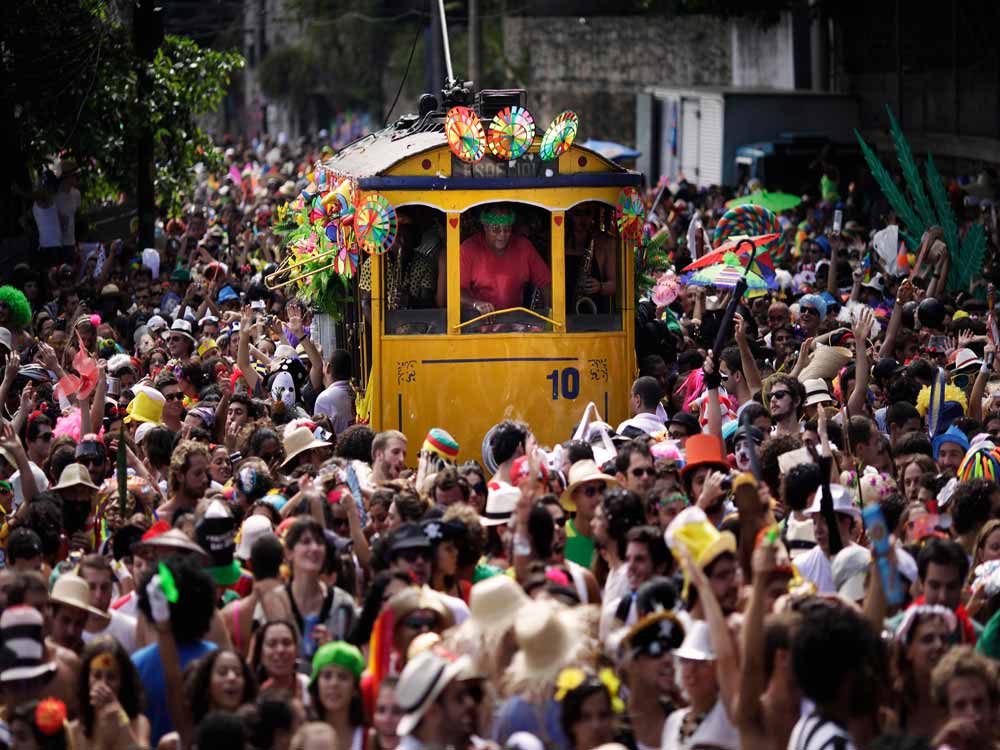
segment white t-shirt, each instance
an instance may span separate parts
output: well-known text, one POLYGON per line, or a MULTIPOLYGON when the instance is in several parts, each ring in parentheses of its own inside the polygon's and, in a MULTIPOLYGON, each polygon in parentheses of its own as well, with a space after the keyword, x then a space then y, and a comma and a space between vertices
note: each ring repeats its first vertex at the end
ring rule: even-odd
POLYGON ((81 195, 79 189, 73 188, 68 191, 56 191, 54 202, 58 210, 59 219, 61 230, 61 242, 57 243, 66 246, 75 246, 75 216, 81 204, 81 195))
POLYGON ((32 205, 32 212, 38 229, 39 239, 39 247, 59 247, 62 243, 62 229, 60 223, 59 212, 55 202, 48 207, 42 207, 37 202, 32 205))
POLYGON ((805 714, 804 712, 797 722, 789 739, 788 750, 855 750, 855 745, 851 737, 842 727, 831 721, 824 719, 815 713, 805 714))
POLYGON ((130 655, 136 651, 136 618, 117 610, 109 610, 111 619, 107 627, 100 631, 90 632, 83 630, 82 637, 85 644, 101 636, 109 635, 115 638, 130 655))
POLYGON ((627 563, 623 562, 616 568, 610 572, 606 580, 602 595, 602 602, 608 602, 629 594, 628 569, 627 563))
MULTIPOLYGON (((24 497, 20 475, 20 471, 15 471, 10 478, 14 494, 13 505, 15 511, 24 501, 24 497)), ((43 471, 33 462, 29 461, 29 467, 34 477, 36 486, 38 492, 43 492, 48 490, 49 484, 48 480, 43 471)))
POLYGON ((354 416, 353 404, 354 400, 352 389, 348 381, 337 381, 322 391, 317 397, 314 408, 314 413, 326 415, 331 418, 334 433, 338 435, 349 426, 354 416))

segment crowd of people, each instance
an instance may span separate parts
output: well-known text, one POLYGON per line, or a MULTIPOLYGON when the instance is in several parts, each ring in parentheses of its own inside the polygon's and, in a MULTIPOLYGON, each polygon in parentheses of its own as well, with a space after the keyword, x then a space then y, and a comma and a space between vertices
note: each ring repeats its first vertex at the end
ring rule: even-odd
MULTIPOLYGON (((0 295, 1 404, 0 459, 0 742, 20 750, 228 747, 357 750, 507 748, 511 750, 953 748, 996 748, 1000 679, 1000 385, 993 317, 985 286, 998 248, 992 225, 986 264, 968 290, 949 291, 942 229, 928 231, 907 271, 869 252, 872 234, 895 222, 877 194, 838 184, 827 170, 821 193, 779 217, 789 242, 777 260, 779 288, 740 301, 728 345, 712 350, 731 292, 688 285, 670 303, 643 302, 637 379, 628 384, 631 415, 616 427, 585 414, 572 440, 541 446, 527 423, 498 417, 482 464, 440 424, 424 436, 374 430, 357 420, 352 353, 313 342, 313 309, 263 281, 283 251, 270 229, 273 214, 302 190, 323 150, 313 145, 264 141, 227 147, 222 173, 198 172, 183 217, 160 222, 154 248, 138 248, 133 237, 93 244, 78 220, 77 165, 64 161, 36 196, 38 255, 12 269, 0 295)), ((652 225, 678 269, 703 252, 726 195, 681 184, 658 207, 652 225)), ((991 217, 953 191, 962 231, 991 217)))

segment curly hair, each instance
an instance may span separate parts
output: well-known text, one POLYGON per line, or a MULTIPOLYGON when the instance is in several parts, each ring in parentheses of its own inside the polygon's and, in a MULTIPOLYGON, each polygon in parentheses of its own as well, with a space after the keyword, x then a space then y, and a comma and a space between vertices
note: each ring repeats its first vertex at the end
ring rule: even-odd
POLYGON ((0 304, 5 304, 8 308, 10 312, 10 325, 16 328, 20 328, 28 325, 31 320, 31 310, 29 302, 23 292, 12 286, 6 285, 0 287, 0 304))
MULTIPOLYGON (((171 614, 170 625, 175 638, 179 644, 193 643, 201 639, 208 632, 215 610, 216 593, 214 580, 201 567, 200 562, 191 556, 171 555, 162 561, 168 568, 173 577, 179 596, 178 601, 169 605, 171 614)), ((147 585, 157 570, 153 569, 139 582, 138 593, 138 607, 149 621, 153 621, 148 594, 146 590, 147 585)))
POLYGON ((781 435, 766 440, 761 447, 759 457, 763 478, 769 487, 773 496, 781 497, 781 486, 780 467, 778 461, 779 456, 802 446, 801 440, 797 437, 792 435, 781 435))
POLYGON ((465 525, 467 532, 455 542, 458 549, 458 559, 457 563, 460 568, 476 564, 484 553, 486 536, 478 514, 475 509, 465 503, 457 503, 448 507, 442 517, 444 521, 457 520, 465 525))
POLYGON ((947 709, 948 699, 948 689, 952 680, 959 677, 971 677, 980 679, 985 684, 993 710, 1000 702, 1000 670, 994 660, 976 651, 970 645, 962 645, 951 648, 936 665, 931 676, 931 690, 933 698, 943 708, 947 709))
MULTIPOLYGON (((110 654, 115 660, 120 678, 120 686, 116 698, 130 719, 134 719, 144 708, 144 688, 137 671, 125 649, 118 640, 110 636, 101 636, 90 642, 85 646, 81 655, 77 682, 78 696, 90 696, 90 664, 93 659, 102 654, 110 654)), ((80 703, 80 719, 83 725, 85 736, 92 738, 96 718, 93 705, 87 700, 80 703)))
POLYGON ((182 440, 176 446, 171 455, 169 470, 169 489, 174 493, 180 486, 183 481, 183 477, 190 467, 190 458, 197 455, 204 456, 207 465, 211 459, 210 454, 206 446, 202 443, 191 440, 182 440))
POLYGON ((625 559, 627 543, 626 537, 630 529, 644 525, 646 521, 644 508, 641 498, 631 491, 624 489, 615 489, 606 494, 600 502, 607 521, 608 536, 616 545, 619 559, 625 559))
POLYGON ((372 460, 372 444, 375 438, 375 432, 365 425, 358 425, 349 426, 338 436, 336 441, 335 456, 349 460, 357 460, 370 464, 372 460))
POLYGON ((232 648, 214 649, 196 662, 186 681, 185 688, 189 704, 192 708, 192 720, 197 725, 212 708, 210 689, 212 672, 217 659, 224 654, 232 654, 236 656, 240 664, 244 683, 243 693, 240 700, 241 705, 252 702, 256 697, 258 688, 257 681, 243 657, 232 648))
POLYGON ((954 530, 957 534, 964 534, 974 530, 990 519, 991 513, 991 498, 998 489, 997 484, 991 480, 980 478, 960 483, 952 495, 952 518, 954 530))

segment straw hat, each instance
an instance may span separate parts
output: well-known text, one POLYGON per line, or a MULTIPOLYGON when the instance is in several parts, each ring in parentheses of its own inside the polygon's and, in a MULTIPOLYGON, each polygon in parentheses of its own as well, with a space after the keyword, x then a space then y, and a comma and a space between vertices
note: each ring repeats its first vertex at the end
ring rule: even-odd
POLYGON ((30 680, 53 675, 57 669, 56 661, 45 661, 46 656, 43 632, 43 617, 39 611, 27 605, 18 605, 5 608, 0 618, 0 641, 4 647, 0 655, 0 683, 30 680))
POLYGON ((560 503, 564 509, 570 512, 576 511, 576 505, 572 498, 573 493, 580 485, 593 481, 602 481, 609 490, 619 486, 615 478, 603 473, 595 461, 590 459, 583 459, 573 464, 568 473, 568 484, 560 497, 560 503))
POLYGON ((504 525, 508 523, 520 498, 520 489, 504 484, 496 489, 490 489, 487 498, 484 515, 480 516, 480 523, 483 527, 504 525))
POLYGON ((183 532, 177 529, 172 529, 149 538, 144 538, 133 546, 133 550, 138 551, 146 549, 163 551, 168 553, 181 552, 195 554, 203 564, 209 565, 212 561, 210 556, 198 545, 194 542, 183 532))
POLYGON ((283 467, 299 454, 312 449, 331 446, 329 442, 317 439, 308 427, 302 426, 297 428, 284 437, 283 443, 286 455, 286 459, 282 464, 283 467))
POLYGON ((91 479, 89 471, 85 465, 74 463, 66 466, 60 474, 59 483, 49 489, 54 490, 61 490, 79 486, 84 486, 97 491, 99 488, 91 479))
POLYGON ((387 605, 392 612, 397 623, 401 621, 413 612, 420 610, 428 610, 433 612, 438 616, 441 631, 445 630, 454 624, 454 618, 449 608, 439 594, 429 587, 425 585, 420 587, 412 586, 398 592, 389 599, 387 605))
POLYGON ((469 599, 470 622, 486 637, 503 635, 514 625, 521 611, 530 600, 521 587, 511 577, 504 575, 496 575, 481 581, 472 587, 469 599))
POLYGON ((398 723, 396 732, 398 736, 405 737, 415 730, 429 707, 433 705, 445 688, 455 679, 459 679, 468 672, 470 662, 467 657, 455 657, 437 648, 421 652, 408 662, 400 676, 395 693, 396 704, 404 712, 398 723))
POLYGON ((124 419, 125 423, 137 422, 157 424, 161 423, 165 401, 165 397, 158 390, 145 386, 135 386, 135 396, 126 408, 127 415, 124 419))
POLYGON ((798 377, 803 384, 808 380, 819 379, 829 380, 834 378, 838 373, 852 358, 850 350, 844 347, 837 347, 821 345, 817 346, 808 364, 803 368, 798 377))
POLYGON ((833 399, 830 394, 829 389, 825 381, 817 378, 802 381, 805 391, 805 400, 804 405, 807 406, 824 403, 832 403, 833 399))
POLYGON ((61 575, 56 581, 49 596, 49 601, 84 611, 101 620, 106 626, 111 618, 108 613, 92 606, 90 589, 87 581, 80 576, 70 573, 61 575))
POLYGON ((519 648, 508 671, 511 684, 521 686, 554 684, 558 674, 575 655, 575 647, 581 639, 570 610, 552 600, 535 600, 522 608, 514 626, 516 640, 519 648))

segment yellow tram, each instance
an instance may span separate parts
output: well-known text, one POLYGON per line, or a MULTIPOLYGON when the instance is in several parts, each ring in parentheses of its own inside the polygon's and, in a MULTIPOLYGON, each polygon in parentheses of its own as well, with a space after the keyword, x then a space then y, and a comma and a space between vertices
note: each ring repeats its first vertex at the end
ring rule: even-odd
MULTIPOLYGON (((394 125, 356 141, 315 168, 331 182, 350 180, 359 195, 379 193, 396 209, 400 235, 409 239, 380 254, 360 253, 355 300, 364 317, 362 334, 353 339, 374 430, 395 429, 418 441, 434 426, 448 430, 461 446, 461 458, 479 458, 481 440, 492 426, 506 418, 528 421, 542 445, 569 439, 588 402, 594 402, 602 418, 613 425, 628 417, 628 393, 634 373, 634 247, 620 237, 615 209, 623 189, 640 187, 641 175, 612 163, 596 153, 573 143, 555 159, 543 160, 539 152, 542 138, 535 135, 527 152, 511 162, 486 154, 473 164, 461 159, 450 148, 443 124, 448 103, 439 108, 399 119, 394 125), (498 204, 514 214, 513 236, 528 239, 551 273, 548 288, 526 288, 516 302, 500 309, 469 306, 466 275, 476 272, 461 261, 482 226, 483 212, 498 204), (582 292, 581 274, 600 265, 600 297, 582 292)), ((484 124, 513 101, 523 105, 524 91, 479 92, 473 108, 484 124)))

